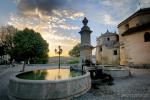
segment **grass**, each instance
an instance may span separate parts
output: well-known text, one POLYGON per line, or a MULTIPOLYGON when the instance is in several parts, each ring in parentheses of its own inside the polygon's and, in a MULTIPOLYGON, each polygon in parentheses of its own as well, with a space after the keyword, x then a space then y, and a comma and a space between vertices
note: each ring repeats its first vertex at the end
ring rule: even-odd
POLYGON ((75 59, 75 60, 68 61, 67 64, 75 64, 79 63, 79 60, 75 59))
MULTIPOLYGON (((77 57, 65 57, 61 56, 60 59, 60 63, 63 64, 75 64, 79 63, 79 58, 77 57)), ((58 64, 58 57, 50 57, 49 60, 49 64, 58 64)))

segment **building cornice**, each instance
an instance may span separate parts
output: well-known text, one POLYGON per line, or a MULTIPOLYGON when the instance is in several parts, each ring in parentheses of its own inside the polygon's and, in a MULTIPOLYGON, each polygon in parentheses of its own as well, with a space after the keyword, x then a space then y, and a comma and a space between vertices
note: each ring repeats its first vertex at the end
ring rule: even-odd
POLYGON ((123 36, 133 34, 137 32, 139 32, 145 30, 150 29, 150 22, 139 26, 138 26, 131 28, 121 34, 123 36))
POLYGON ((124 24, 128 22, 134 18, 135 17, 145 14, 150 14, 150 8, 145 8, 141 9, 136 12, 123 21, 117 26, 119 27, 124 24))

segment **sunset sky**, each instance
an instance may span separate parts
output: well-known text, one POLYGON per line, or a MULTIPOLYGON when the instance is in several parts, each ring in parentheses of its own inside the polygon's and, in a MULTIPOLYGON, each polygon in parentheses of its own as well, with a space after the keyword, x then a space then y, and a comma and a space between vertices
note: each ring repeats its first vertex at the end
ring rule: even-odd
POLYGON ((88 25, 91 29, 94 32, 91 34, 92 40, 92 45, 95 46, 96 44, 96 37, 97 37, 102 33, 106 32, 107 29, 112 32, 117 31, 117 25, 123 20, 136 11, 141 8, 150 7, 150 0, 1 0, 0 7, 0 26, 7 25, 12 25, 17 28, 19 29, 23 29, 26 27, 31 28, 38 32, 40 32, 42 36, 49 44, 49 51, 50 49, 49 55, 51 56, 55 56, 54 49, 58 47, 58 45, 61 45, 63 49, 63 56, 69 55, 68 54, 68 50, 70 50, 73 46, 79 42, 80 42, 80 36, 79 32, 81 27, 82 27, 82 19, 86 16, 89 21, 88 25), (139 5, 140 2, 140 7, 139 5))

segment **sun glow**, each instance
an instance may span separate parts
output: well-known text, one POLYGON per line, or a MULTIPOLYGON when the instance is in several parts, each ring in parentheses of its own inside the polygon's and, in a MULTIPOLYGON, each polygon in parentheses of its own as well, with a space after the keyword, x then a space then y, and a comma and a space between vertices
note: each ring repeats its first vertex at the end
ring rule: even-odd
POLYGON ((76 18, 81 17, 84 15, 83 13, 79 12, 69 12, 69 10, 63 10, 64 13, 65 11, 65 15, 59 11, 58 10, 56 15, 56 10, 53 16, 51 15, 46 15, 41 12, 37 7, 32 13, 30 11, 22 13, 24 14, 24 16, 20 16, 12 14, 8 23, 10 25, 12 25, 18 29, 21 30, 27 27, 36 31, 37 33, 38 31, 45 40, 46 40, 49 45, 49 51, 48 55, 51 57, 53 56, 57 56, 54 51, 59 45, 62 47, 63 51, 62 56, 68 56, 68 51, 74 47, 79 41, 77 34, 75 34, 78 29, 79 31, 79 27, 76 25, 71 25, 65 21, 69 18, 69 19, 74 21, 76 18), (63 17, 63 18, 58 17, 58 12, 60 17, 60 13, 63 17), (30 16, 27 16, 28 15, 30 16))
POLYGON ((54 69, 52 70, 47 70, 47 73, 46 80, 54 80, 67 79, 70 77, 70 70, 66 69, 54 69))

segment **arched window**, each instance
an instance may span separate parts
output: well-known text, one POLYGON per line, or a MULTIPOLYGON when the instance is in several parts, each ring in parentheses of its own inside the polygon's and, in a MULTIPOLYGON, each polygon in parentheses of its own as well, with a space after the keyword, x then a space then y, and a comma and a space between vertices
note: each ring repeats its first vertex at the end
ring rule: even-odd
POLYGON ((150 41, 150 33, 148 32, 147 31, 144 35, 144 41, 146 42, 150 41))
POLYGON ((116 55, 117 55, 117 50, 114 50, 113 54, 116 55))
POLYGON ((117 41, 119 41, 119 35, 117 35, 116 38, 117 41))
POLYGON ((111 39, 108 37, 107 40, 108 41, 111 39))
POLYGON ((126 30, 129 29, 129 24, 126 24, 125 26, 126 30))
POLYGON ((100 51, 102 51, 102 47, 101 46, 100 51))
POLYGON ((100 47, 99 52, 102 52, 102 47, 100 47))

